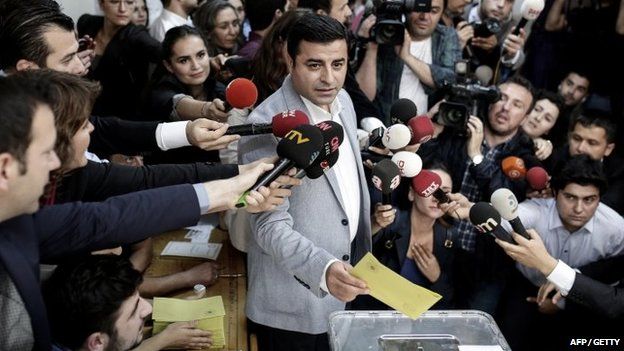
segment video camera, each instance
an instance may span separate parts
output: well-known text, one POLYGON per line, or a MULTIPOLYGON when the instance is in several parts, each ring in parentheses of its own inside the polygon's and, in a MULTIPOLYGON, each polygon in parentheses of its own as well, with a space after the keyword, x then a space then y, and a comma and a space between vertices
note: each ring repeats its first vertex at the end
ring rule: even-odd
POLYGON ((403 43, 404 39, 404 33, 405 27, 403 17, 411 12, 431 12, 431 0, 387 0, 379 4, 377 0, 373 10, 377 18, 376 22, 371 29, 370 35, 370 39, 375 41, 379 44, 399 45, 403 43))
POLYGON ((478 80, 472 77, 470 73, 468 61, 461 60, 455 63, 456 83, 445 82, 441 88, 445 95, 445 101, 441 104, 435 118, 436 123, 443 125, 452 129, 459 135, 463 135, 466 133, 467 123, 470 115, 478 116, 479 103, 481 102, 489 104, 500 99, 500 91, 496 86, 486 87, 480 84, 478 80))
POLYGON ((485 38, 498 34, 501 30, 501 24, 497 19, 493 18, 487 18, 480 22, 473 22, 469 24, 473 27, 474 31, 474 37, 485 38))

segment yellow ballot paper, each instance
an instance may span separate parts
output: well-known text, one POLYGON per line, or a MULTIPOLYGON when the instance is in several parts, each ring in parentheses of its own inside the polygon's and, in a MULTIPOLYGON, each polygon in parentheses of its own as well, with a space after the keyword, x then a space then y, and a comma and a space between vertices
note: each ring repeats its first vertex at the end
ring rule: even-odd
POLYGON ((225 346, 225 337, 224 324, 225 310, 221 296, 193 300, 189 300, 169 298, 154 298, 153 310, 152 317, 154 321, 153 334, 157 334, 166 328, 170 324, 174 322, 188 321, 197 320, 199 329, 207 330, 212 332, 213 343, 211 348, 221 348, 225 346))
POLYGON ((414 319, 424 312, 431 308, 442 296, 434 292, 412 283, 406 279, 383 265, 369 252, 364 256, 350 272, 352 275, 366 282, 372 296, 395 309, 414 319))

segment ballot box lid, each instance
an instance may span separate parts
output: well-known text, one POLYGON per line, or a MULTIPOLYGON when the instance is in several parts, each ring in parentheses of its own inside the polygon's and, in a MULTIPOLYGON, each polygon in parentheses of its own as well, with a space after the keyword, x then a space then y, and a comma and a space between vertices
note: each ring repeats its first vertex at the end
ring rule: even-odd
POLYGON ((373 350, 385 351, 396 350, 449 351, 453 350, 466 351, 477 350, 490 351, 511 350, 495 322, 491 316, 485 312, 473 310, 455 310, 443 311, 427 311, 416 319, 412 319, 402 313, 394 311, 340 311, 331 313, 329 323, 329 334, 330 344, 333 351, 358 351, 373 350))

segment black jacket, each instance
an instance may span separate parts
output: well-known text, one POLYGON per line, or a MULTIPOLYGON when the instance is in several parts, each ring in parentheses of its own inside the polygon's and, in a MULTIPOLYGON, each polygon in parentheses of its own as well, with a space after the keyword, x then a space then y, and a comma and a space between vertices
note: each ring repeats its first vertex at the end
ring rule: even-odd
POLYGON ((156 141, 156 130, 159 123, 150 121, 142 122, 125 120, 115 117, 109 117, 103 118, 96 116, 90 116, 90 122, 95 126, 94 130, 91 134, 91 139, 89 147, 89 151, 96 154, 102 158, 105 158, 112 154, 136 155, 142 153, 160 151, 156 141))

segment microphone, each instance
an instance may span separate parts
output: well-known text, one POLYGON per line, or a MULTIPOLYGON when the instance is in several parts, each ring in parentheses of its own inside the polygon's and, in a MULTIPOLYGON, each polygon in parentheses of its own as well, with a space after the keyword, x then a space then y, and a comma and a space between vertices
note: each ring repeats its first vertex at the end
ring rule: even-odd
POLYGON ((339 149, 320 160, 322 157, 318 157, 310 166, 305 169, 305 174, 308 178, 312 179, 316 179, 320 177, 328 170, 336 164, 339 158, 339 149))
POLYGON ((384 159, 377 163, 372 170, 372 182, 375 187, 382 192, 382 204, 391 204, 391 192, 399 186, 401 178, 398 166, 390 160, 384 159))
POLYGON ((411 137, 409 145, 412 145, 420 143, 424 143, 428 141, 433 137, 434 133, 434 128, 433 124, 428 116, 418 116, 410 119, 407 123, 409 129, 411 133, 411 137))
POLYGON ((531 239, 520 219, 518 216, 518 202, 516 196, 508 189, 504 188, 500 188, 493 193, 490 200, 492 205, 505 220, 509 221, 514 231, 519 234, 528 239, 531 239))
POLYGON ((493 77, 493 72, 491 68, 489 66, 485 65, 480 65, 475 71, 475 77, 479 80, 480 84, 484 86, 488 86, 493 77))
POLYGON ((369 133, 378 128, 382 128, 385 129, 385 126, 382 121, 375 117, 364 117, 360 122, 360 124, 361 128, 369 133))
POLYGON ((271 123, 246 124, 233 126, 228 127, 225 135, 232 135, 237 134, 243 136, 274 133, 273 134, 277 137, 283 138, 286 134, 296 127, 303 124, 309 124, 309 118, 305 113, 299 110, 290 110, 279 113, 273 116, 271 123))
POLYGON ((419 174, 422 169, 422 161, 420 157, 416 153, 412 152, 404 151, 400 151, 393 155, 391 159, 398 167, 400 171, 400 175, 404 177, 413 177, 419 174))
MULTIPOLYGON (((251 80, 244 78, 236 78, 230 82, 226 88, 225 93, 227 104, 232 107, 240 109, 251 107, 256 103, 258 96, 258 91, 255 85, 251 80)), ((225 107, 229 110, 228 106, 225 107)))
POLYGON ((509 178, 513 180, 519 180, 524 179, 526 173, 526 169, 524 161, 520 158, 515 156, 509 156, 502 160, 502 169, 504 174, 509 178))
POLYGON ((424 169, 412 179, 412 187, 417 194, 422 197, 428 197, 432 195, 437 199, 439 203, 446 203, 450 202, 450 200, 444 191, 440 189, 442 182, 440 177, 435 173, 429 170, 424 169))
POLYGON ((525 27, 528 21, 537 19, 544 8, 545 4, 544 0, 524 0, 520 8, 520 12, 522 16, 521 20, 515 28, 513 32, 514 35, 518 35, 520 33, 520 29, 525 27))
POLYGON ((501 216, 489 203, 483 202, 478 202, 473 206, 472 206, 469 212, 469 217, 472 224, 476 227, 479 232, 491 235, 499 239, 510 243, 515 244, 511 236, 501 225, 501 216))
POLYGON ((532 189, 539 191, 547 188, 549 179, 549 175, 544 168, 538 166, 530 168, 527 172, 526 177, 527 181, 532 189))
POLYGON ((288 171, 290 168, 295 167, 302 169, 307 168, 319 155, 323 147, 323 136, 321 131, 317 126, 303 124, 293 129, 284 136, 277 145, 277 154, 279 158, 273 169, 262 175, 252 187, 241 196, 236 204, 237 209, 246 206, 245 196, 251 191, 257 190, 262 186, 267 186, 281 175, 288 171))
POLYGON ((411 134, 410 129, 406 126, 402 124, 395 124, 387 128, 382 138, 382 142, 385 147, 391 150, 395 150, 400 149, 408 145, 412 137, 411 134))
POLYGON ((391 122, 394 124, 400 123, 401 124, 406 124, 407 121, 418 114, 417 108, 415 104, 411 99, 401 98, 394 102, 391 107, 390 112, 391 122))

